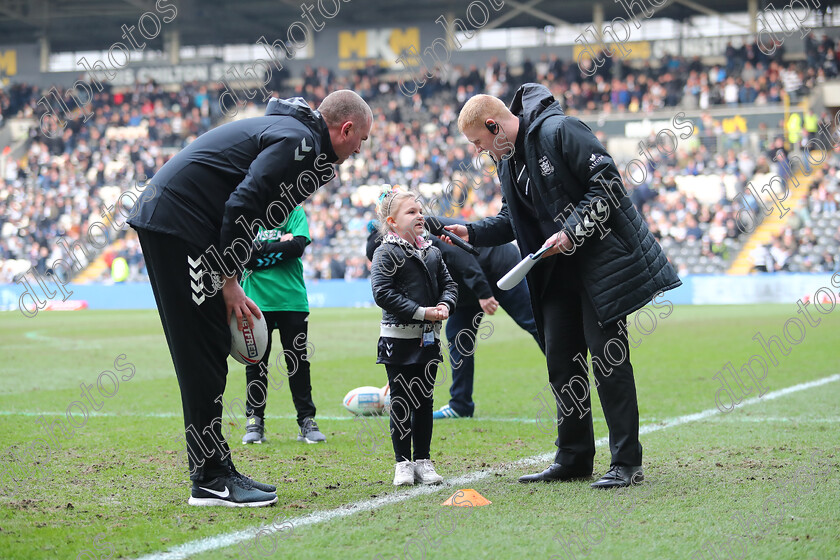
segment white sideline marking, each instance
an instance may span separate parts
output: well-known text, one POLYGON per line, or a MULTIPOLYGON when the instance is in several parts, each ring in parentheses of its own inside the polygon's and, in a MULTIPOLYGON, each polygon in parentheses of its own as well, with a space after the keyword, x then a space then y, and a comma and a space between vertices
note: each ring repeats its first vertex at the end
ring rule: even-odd
MULTIPOLYGON (((747 423, 776 422, 828 423, 840 423, 840 417, 821 417, 793 416, 789 417, 747 416, 738 415, 737 417, 730 417, 726 420, 747 423)), ((88 416, 118 418, 122 417, 159 418, 182 418, 182 413, 168 412, 138 412, 108 413, 89 411, 88 416)), ((536 423, 536 418, 494 417, 488 417, 478 416, 459 420, 473 420, 481 422, 536 423)), ((65 416, 65 412, 57 412, 47 411, 43 412, 21 411, 0 411, 0 416, 23 416, 28 417, 51 416, 65 416)), ((353 421, 355 416, 318 416, 315 420, 336 421, 353 421)), ((267 414, 265 418, 269 420, 295 420, 297 415, 277 415, 267 414)), ((640 424, 655 424, 667 420, 654 417, 640 417, 640 424)), ((592 422, 599 423, 605 423, 604 419, 600 417, 595 417, 592 422)), ((444 426, 456 422, 444 422, 444 426)), ((374 416, 370 418, 376 419, 381 418, 374 416)), ((742 403, 739 407, 746 403, 742 403)))
MULTIPOLYGON (((530 464, 548 461, 554 457, 556 453, 547 453, 518 460, 499 469, 480 471, 444 480, 444 485, 415 487, 379 498, 359 501, 341 506, 332 510, 318 511, 296 518, 284 518, 283 523, 289 522, 294 527, 312 525, 406 501, 415 497, 439 492, 443 489, 468 487, 496 472, 530 464)), ((182 544, 163 552, 142 556, 137 560, 177 560, 184 559, 196 554, 228 547, 253 538, 261 529, 265 535, 272 533, 272 525, 270 521, 263 525, 216 536, 199 539, 182 544)), ((765 400, 772 400, 789 394, 834 382, 840 379, 840 374, 835 374, 824 378, 796 385, 768 393, 761 397, 746 399, 738 408, 765 400)), ((640 435, 705 419, 722 413, 719 409, 714 408, 640 427, 640 435)), ((608 443, 608 437, 597 439, 595 445, 599 447, 608 443)))
MULTIPOLYGON (((130 412, 116 413, 89 411, 88 415, 94 417, 115 417, 174 418, 182 418, 183 414, 179 412, 130 412)), ((47 411, 43 412, 23 411, 0 411, 0 416, 13 416, 17 415, 29 417, 48 416, 65 416, 66 412, 47 411)), ((466 418, 462 420, 471 420, 495 422, 536 423, 536 418, 486 417, 479 416, 472 418, 466 418)), ((317 416, 315 420, 340 421, 352 421, 356 416, 317 416)), ((297 415, 274 415, 268 414, 264 417, 269 420, 278 419, 296 419, 297 415)), ((640 422, 653 422, 657 419, 640 418, 640 422)), ((604 422, 604 418, 593 418, 593 422, 604 422)), ((381 418, 378 416, 370 416, 374 419, 381 418)))
POLYGON ((819 418, 820 417, 798 416, 783 417, 775 416, 751 416, 740 415, 730 418, 722 418, 721 420, 738 422, 743 423, 804 423, 802 424, 815 423, 820 424, 825 423, 836 424, 840 423, 840 417, 836 416, 819 418))
POLYGON ((41 341, 52 343, 61 350, 89 349, 99 349, 103 347, 99 342, 83 341, 71 338, 57 337, 41 334, 42 331, 36 330, 24 333, 25 338, 30 340, 41 341))
MULTIPOLYGON (((793 422, 806 423, 840 423, 840 417, 778 416, 750 416, 739 415, 732 417, 723 417, 730 421, 749 423, 778 422, 783 423, 793 422)), ((90 411, 88 416, 118 418, 122 417, 157 418, 182 418, 182 414, 172 412, 102 413, 90 411)), ((537 423, 534 418, 479 417, 462 420, 474 420, 482 422, 521 423, 537 423)), ((0 416, 21 416, 28 417, 51 416, 66 416, 61 412, 0 411, 0 416)), ((316 421, 351 421, 356 417, 348 416, 317 416, 316 421)), ((654 417, 640 417, 640 424, 657 424, 668 420, 654 417)), ((296 420, 296 415, 269 415, 265 419, 272 420, 296 420)), ((600 417, 594 417, 593 423, 605 423, 604 419, 600 417)), ((442 423, 446 425, 453 424, 455 421, 442 423)))

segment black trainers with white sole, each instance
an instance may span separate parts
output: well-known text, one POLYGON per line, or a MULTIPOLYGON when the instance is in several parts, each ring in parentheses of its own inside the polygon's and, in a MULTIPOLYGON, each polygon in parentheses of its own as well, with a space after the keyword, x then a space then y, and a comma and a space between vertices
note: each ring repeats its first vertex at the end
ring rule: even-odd
POLYGON ((274 505, 278 500, 276 494, 262 491, 246 481, 237 472, 204 482, 193 481, 191 493, 188 503, 193 506, 251 507, 262 507, 274 505))
POLYGON ((250 485, 257 489, 267 493, 276 493, 276 486, 260 482, 253 479, 237 471, 234 471, 236 475, 240 477, 245 483, 250 485))

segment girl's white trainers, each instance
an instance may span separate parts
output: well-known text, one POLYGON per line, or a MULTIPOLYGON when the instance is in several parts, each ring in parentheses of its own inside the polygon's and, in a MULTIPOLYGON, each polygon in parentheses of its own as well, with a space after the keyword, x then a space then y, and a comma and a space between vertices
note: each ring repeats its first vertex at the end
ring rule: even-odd
POLYGON ((427 459, 416 460, 414 464, 414 480, 424 485, 439 484, 443 482, 443 478, 436 472, 431 460, 427 459))
POLYGON ((395 470, 395 475, 393 484, 396 486, 410 485, 414 485, 415 481, 415 470, 414 463, 408 460, 396 463, 395 470))

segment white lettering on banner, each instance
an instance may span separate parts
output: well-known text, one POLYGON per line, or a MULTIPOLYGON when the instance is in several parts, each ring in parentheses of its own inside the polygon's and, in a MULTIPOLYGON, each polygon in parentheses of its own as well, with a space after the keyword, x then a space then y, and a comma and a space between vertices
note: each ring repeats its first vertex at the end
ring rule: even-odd
POLYGON ((736 42, 742 40, 742 36, 724 36, 682 39, 682 51, 680 51, 680 39, 658 40, 652 42, 652 58, 658 59, 668 55, 676 56, 680 52, 682 57, 705 56, 721 56, 725 51, 728 42, 732 42, 737 46, 736 42))
POLYGON ((395 57, 396 55, 390 47, 391 29, 383 29, 381 30, 369 30, 367 33, 367 44, 368 52, 370 55, 389 60, 395 57))
MULTIPOLYGON (((193 81, 205 82, 225 79, 225 71, 230 68, 235 68, 240 75, 244 75, 245 69, 249 67, 249 72, 255 71, 246 63, 229 64, 219 63, 211 64, 197 64, 170 66, 155 66, 126 68, 117 73, 110 83, 116 86, 130 86, 137 82, 144 83, 152 80, 164 84, 175 84, 193 81)), ((254 81, 263 80, 263 70, 259 65, 256 69, 257 77, 254 81)))
MULTIPOLYGON (((128 86, 136 83, 135 75, 133 70, 126 68, 115 74, 114 79, 109 80, 109 83, 114 86, 128 86)), ((90 81, 91 79, 90 74, 85 73, 85 80, 90 81)))

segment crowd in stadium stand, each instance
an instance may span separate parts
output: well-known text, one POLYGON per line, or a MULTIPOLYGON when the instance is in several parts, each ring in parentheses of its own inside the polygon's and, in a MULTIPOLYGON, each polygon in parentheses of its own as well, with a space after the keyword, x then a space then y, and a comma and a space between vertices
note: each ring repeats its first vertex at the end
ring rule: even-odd
POLYGON ((840 151, 835 150, 824 169, 814 171, 814 181, 810 184, 805 203, 792 210, 793 214, 782 232, 773 238, 770 244, 757 246, 751 255, 754 270, 758 272, 840 272, 840 266, 838 248, 840 244, 840 214, 837 209, 840 204, 840 178, 837 173, 840 168, 840 151))
MULTIPOLYGON (((55 242, 63 237, 72 245, 81 240, 94 253, 86 241, 91 223, 106 221, 107 205, 103 190, 127 190, 145 177, 150 177, 178 149, 211 127, 207 87, 186 85, 179 92, 166 92, 160 86, 142 85, 127 93, 115 92, 98 96, 93 114, 86 122, 82 117, 67 120, 63 131, 55 121, 47 121, 46 135, 37 125, 31 129, 32 141, 22 158, 8 158, 0 183, 4 195, 0 201, 0 260, 26 259, 42 274, 55 259, 67 258, 66 251, 55 242)), ((18 117, 37 116, 37 91, 27 87, 11 87, 9 93, 10 106, 19 105, 18 117)), ((0 281, 10 281, 13 274, 5 261, 0 281)), ((137 255, 128 255, 139 275, 142 267, 137 255)), ((74 254, 84 264, 85 251, 79 247, 74 254)))
MULTIPOLYGON (((448 183, 473 164, 470 150, 457 133, 457 114, 466 99, 484 91, 507 100, 521 83, 538 80, 549 86, 569 113, 575 114, 650 111, 677 105, 702 109, 718 105, 778 103, 784 90, 795 100, 823 80, 838 76, 838 48, 834 40, 806 38, 807 62, 783 62, 781 45, 770 58, 751 45, 727 48, 723 65, 704 66, 698 58, 664 57, 660 66, 622 67, 622 75, 612 78, 611 58, 589 78, 574 63, 549 54, 514 70, 496 58, 483 67, 454 67, 446 74, 431 78, 410 98, 400 94, 398 78, 373 65, 341 77, 324 68, 307 68, 299 78, 271 84, 281 97, 301 96, 315 105, 331 90, 346 87, 358 91, 374 109, 375 130, 361 154, 341 169, 339 176, 306 204, 313 242, 304 257, 307 278, 364 278, 369 274, 362 241, 374 210, 353 196, 360 185, 397 184, 412 188, 424 183, 448 183)), ((143 176, 151 176, 172 154, 221 120, 218 84, 184 84, 175 89, 149 83, 127 89, 111 87, 96 95, 89 120, 77 110, 62 131, 53 120, 45 135, 37 125, 32 128, 30 145, 23 157, 9 160, 0 177, 0 283, 13 281, 25 262, 43 272, 65 252, 55 241, 63 235, 71 244, 83 238, 91 222, 100 221, 110 189, 126 190, 143 176)), ((775 171, 772 159, 782 139, 772 138, 764 127, 759 156, 747 150, 746 142, 728 137, 722 154, 715 154, 721 134, 719 123, 706 114, 696 124, 698 141, 668 157, 649 160, 647 177, 639 186, 626 179, 627 190, 683 274, 705 270, 689 268, 675 248, 687 245, 708 271, 723 271, 745 237, 735 224, 738 207, 723 193, 718 201, 706 205, 678 189, 675 178, 681 175, 734 175, 740 193, 755 173, 775 171)), ((754 255, 755 271, 838 269, 836 250, 816 238, 840 240, 838 173, 840 158, 835 152, 827 171, 811 184, 807 202, 781 237, 754 255)), ((14 116, 39 118, 45 109, 38 104, 42 90, 22 84, 0 89, 0 110, 4 119, 14 116)), ((470 220, 497 213, 501 203, 499 191, 492 178, 478 174, 479 183, 466 206, 454 209, 456 214, 470 220)), ((106 265, 119 255, 129 261, 130 280, 144 279, 145 271, 136 238, 128 227, 125 237, 106 251, 106 265)), ((792 142, 816 133, 816 116, 807 114, 792 142)))

